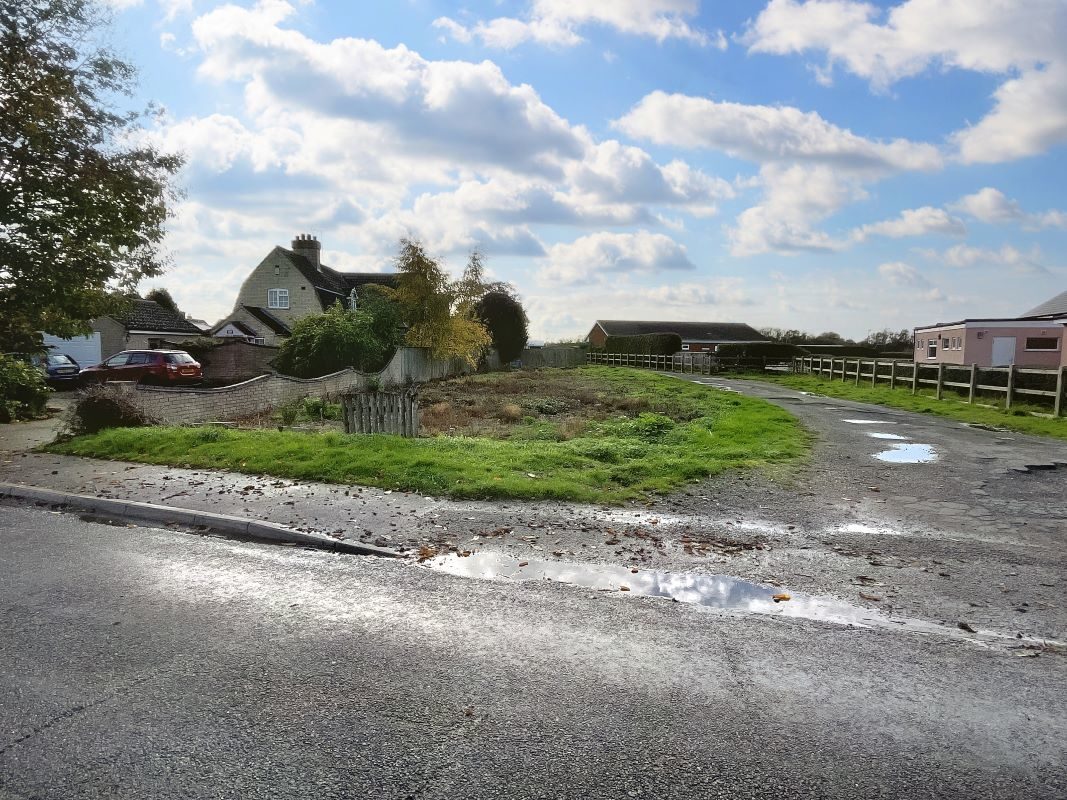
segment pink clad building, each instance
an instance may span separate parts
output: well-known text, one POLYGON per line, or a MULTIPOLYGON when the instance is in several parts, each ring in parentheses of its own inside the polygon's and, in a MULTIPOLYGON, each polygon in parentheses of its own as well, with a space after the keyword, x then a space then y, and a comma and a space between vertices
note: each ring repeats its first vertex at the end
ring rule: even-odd
POLYGON ((1063 292, 1016 318, 970 319, 919 327, 914 329, 915 358, 917 362, 988 366, 1017 366, 1041 368, 1055 368, 1067 365, 1067 348, 1064 341, 1067 336, 1067 292, 1063 292))

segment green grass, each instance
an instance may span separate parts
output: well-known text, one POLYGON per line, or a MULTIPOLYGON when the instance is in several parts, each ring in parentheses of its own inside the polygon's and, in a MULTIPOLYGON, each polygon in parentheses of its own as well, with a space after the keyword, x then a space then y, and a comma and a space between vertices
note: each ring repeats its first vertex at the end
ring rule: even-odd
POLYGON ((809 452, 810 436, 792 415, 768 403, 637 370, 589 367, 573 371, 578 380, 649 401, 651 410, 632 416, 618 415, 586 424, 578 436, 569 434, 564 423, 531 418, 508 438, 438 436, 418 439, 284 431, 164 427, 115 429, 50 446, 51 452, 170 465, 218 469, 345 484, 360 484, 463 498, 553 499, 613 503, 674 489, 730 468, 768 468, 797 461, 809 452))
MULTIPOLYGON (((1048 413, 1048 409, 1025 405, 1017 405, 1010 410, 977 404, 972 405, 946 389, 945 399, 938 401, 932 390, 922 389, 914 396, 909 388, 891 389, 887 386, 856 385, 851 382, 834 381, 810 375, 773 375, 760 373, 740 376, 831 397, 888 406, 915 412, 942 416, 968 423, 991 426, 1029 434, 1067 439, 1067 417, 1058 419, 1030 416, 1030 411, 1048 413)), ((996 404, 994 399, 979 399, 979 403, 996 404)))

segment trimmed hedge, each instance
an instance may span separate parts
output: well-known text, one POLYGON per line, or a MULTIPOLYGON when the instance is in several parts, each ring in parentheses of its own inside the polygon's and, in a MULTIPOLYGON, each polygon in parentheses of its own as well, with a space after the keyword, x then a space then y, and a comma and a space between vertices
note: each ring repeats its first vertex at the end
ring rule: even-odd
POLYGON ((627 336, 607 336, 603 351, 607 353, 632 354, 670 355, 681 351, 682 343, 681 337, 675 333, 656 333, 652 334, 627 336))
POLYGON ((807 354, 804 349, 794 344, 778 342, 760 342, 755 343, 720 344, 715 352, 718 357, 762 358, 792 358, 796 356, 802 356, 807 354))
POLYGON ((879 356, 879 352, 876 348, 864 345, 832 345, 812 343, 806 343, 799 346, 802 350, 809 354, 838 357, 872 357, 879 356))

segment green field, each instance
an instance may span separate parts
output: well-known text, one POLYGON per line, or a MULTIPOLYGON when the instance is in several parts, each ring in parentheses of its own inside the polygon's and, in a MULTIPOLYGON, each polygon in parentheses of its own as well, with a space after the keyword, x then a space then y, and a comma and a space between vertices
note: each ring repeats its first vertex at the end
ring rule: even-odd
POLYGON ((438 418, 462 407, 467 424, 449 435, 426 436, 416 439, 323 432, 166 427, 113 429, 50 446, 51 452, 186 467, 210 468, 325 482, 368 485, 461 498, 554 499, 611 503, 666 492, 730 468, 780 468, 807 456, 811 437, 789 413, 766 402, 643 371, 600 367, 577 369, 494 374, 453 380, 427 387, 427 393, 437 392, 432 409, 438 418), (474 429, 485 429, 484 435, 465 435, 474 429))

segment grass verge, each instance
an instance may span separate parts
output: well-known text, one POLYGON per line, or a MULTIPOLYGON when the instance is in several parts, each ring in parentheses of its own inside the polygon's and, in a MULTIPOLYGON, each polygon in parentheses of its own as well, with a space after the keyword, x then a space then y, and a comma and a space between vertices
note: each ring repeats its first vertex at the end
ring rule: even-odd
POLYGON ((797 461, 809 452, 810 436, 791 414, 768 403, 637 370, 589 367, 567 372, 585 386, 600 386, 600 398, 620 395, 646 399, 648 411, 589 421, 576 430, 572 424, 528 417, 509 437, 437 436, 417 439, 269 430, 244 430, 167 427, 113 429, 50 446, 50 452, 178 466, 221 469, 298 479, 367 485, 462 498, 552 499, 612 503, 670 490, 731 468, 765 468, 797 461))
MULTIPOLYGON (((938 401, 932 390, 920 389, 918 394, 912 395, 909 388, 891 389, 885 386, 857 386, 849 382, 834 381, 809 375, 772 375, 761 373, 739 376, 826 396, 888 406, 915 412, 942 416, 968 423, 996 427, 1028 434, 1067 439, 1067 418, 1050 418, 1030 416, 1030 410, 1047 413, 1048 409, 1017 404, 1012 410, 969 403, 946 390, 945 399, 938 401)), ((983 401, 992 404, 993 400, 983 401)))

